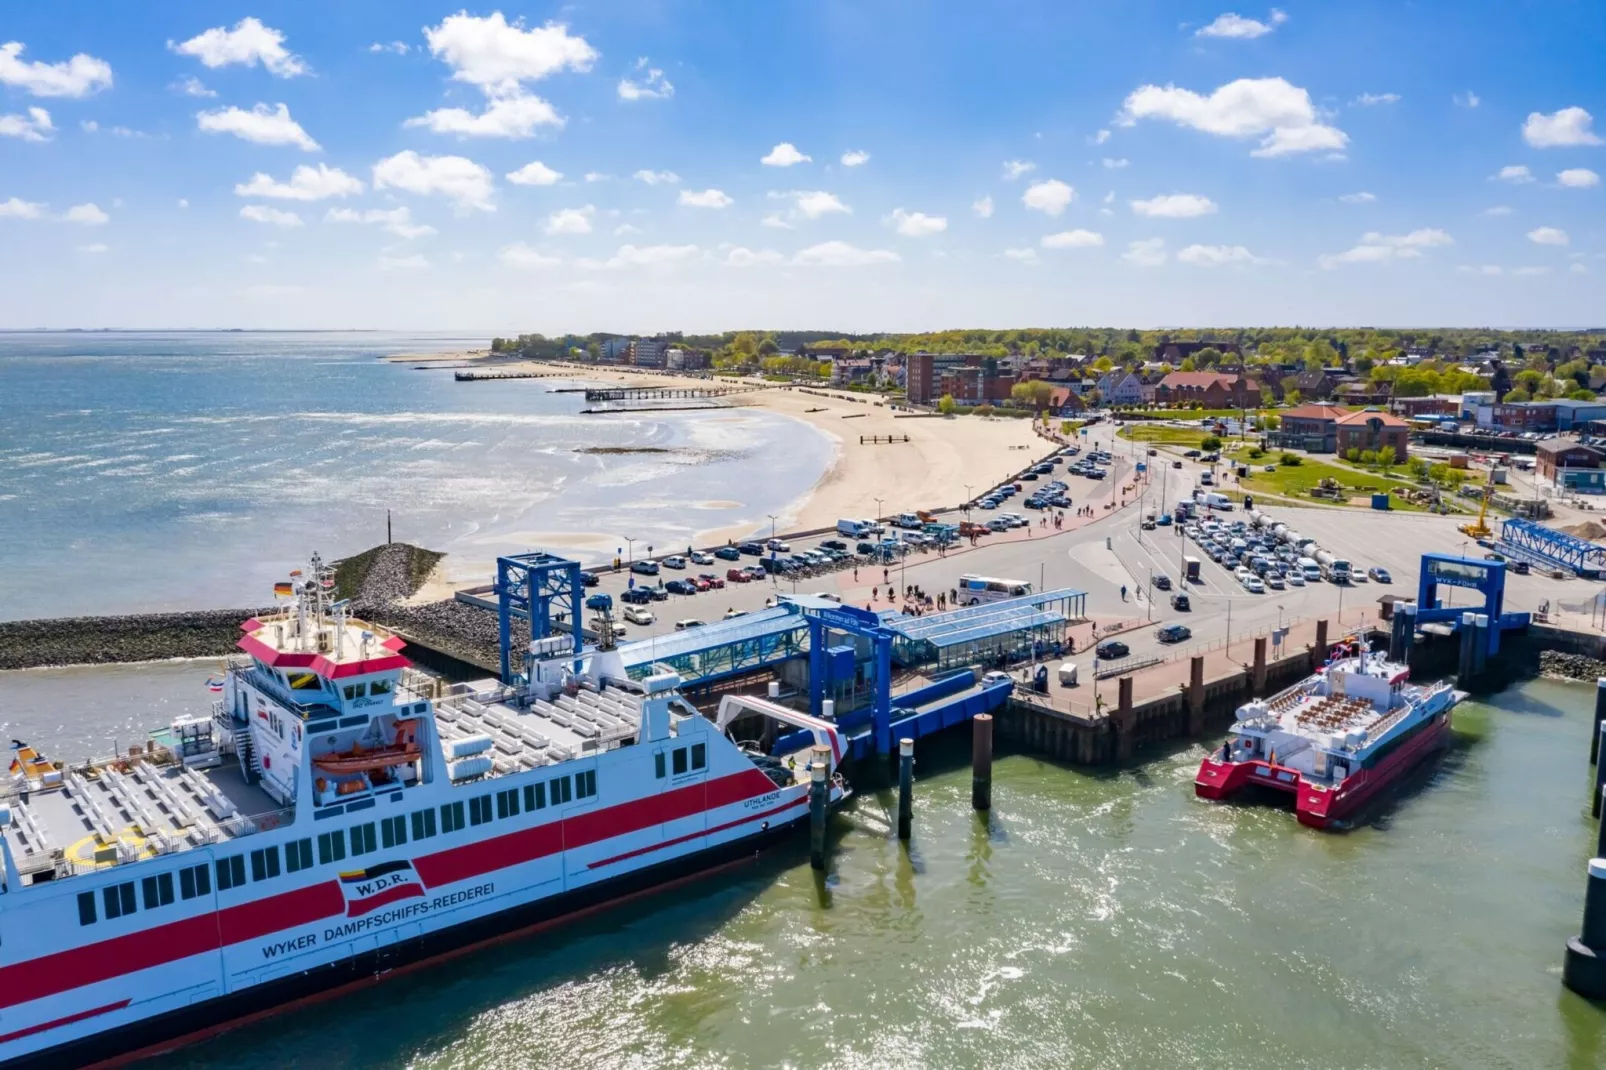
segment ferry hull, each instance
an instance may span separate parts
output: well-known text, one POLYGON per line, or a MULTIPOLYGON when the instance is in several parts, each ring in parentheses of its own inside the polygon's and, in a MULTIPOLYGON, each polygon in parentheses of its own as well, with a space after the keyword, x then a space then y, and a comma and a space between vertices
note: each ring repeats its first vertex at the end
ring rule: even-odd
POLYGON ((422 967, 527 936, 551 925, 615 906, 627 899, 659 892, 753 860, 763 850, 794 834, 807 817, 803 817, 692 855, 684 856, 440 930, 191 1006, 183 1010, 139 1021, 0 1064, 0 1070, 56 1070, 65 1066, 106 1070, 172 1051, 301 1005, 321 1001, 422 967))
POLYGON ((1446 709, 1373 767, 1361 770, 1346 778, 1337 791, 1307 782, 1297 771, 1258 759, 1226 763, 1210 757, 1202 761, 1195 783, 1197 797, 1218 801, 1232 796, 1247 785, 1254 784, 1294 794, 1296 816, 1301 825, 1324 830, 1349 819, 1407 771, 1449 742, 1451 710, 1446 709))

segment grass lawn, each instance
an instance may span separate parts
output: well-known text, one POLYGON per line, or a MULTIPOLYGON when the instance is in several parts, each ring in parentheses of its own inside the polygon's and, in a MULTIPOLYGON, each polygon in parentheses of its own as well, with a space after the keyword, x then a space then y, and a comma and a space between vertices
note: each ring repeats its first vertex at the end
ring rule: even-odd
MULTIPOLYGON (((1279 452, 1273 450, 1257 461, 1241 460, 1250 466, 1249 475, 1235 485, 1246 493, 1253 494, 1258 491, 1289 497, 1328 502, 1333 499, 1311 499, 1309 491, 1325 478, 1334 479, 1343 487, 1347 498, 1395 488, 1409 488, 1409 483, 1305 458, 1297 466, 1287 466, 1278 462, 1279 452), (1262 470, 1267 463, 1276 464, 1276 470, 1270 473, 1262 470)), ((1422 511, 1419 507, 1396 495, 1391 495, 1391 508, 1409 511, 1422 511)))
MULTIPOLYGON (((1197 422, 1206 418, 1219 419, 1238 419, 1241 411, 1237 409, 1200 410, 1178 409, 1158 409, 1156 410, 1133 410, 1130 415, 1143 416, 1155 418, 1197 422)), ((1250 416, 1259 415, 1276 415, 1278 410, 1274 409, 1244 410, 1244 415, 1250 416)))
POLYGON ((1128 425, 1119 432, 1119 436, 1135 441, 1199 448, 1200 444, 1210 433, 1203 429, 1144 424, 1142 425, 1128 425))

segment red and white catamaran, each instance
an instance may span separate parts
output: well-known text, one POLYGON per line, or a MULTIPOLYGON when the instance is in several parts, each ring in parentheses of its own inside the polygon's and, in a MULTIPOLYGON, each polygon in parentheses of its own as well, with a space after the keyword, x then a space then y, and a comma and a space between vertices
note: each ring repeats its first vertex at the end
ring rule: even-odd
POLYGON ((294 582, 289 609, 247 621, 210 717, 183 719, 115 759, 68 767, 18 742, 9 780, 0 785, 0 1067, 77 1066, 163 1049, 291 1001, 330 992, 746 855, 807 818, 812 762, 824 762, 834 805, 848 790, 836 769, 843 750, 834 725, 759 699, 726 697, 714 722, 679 697, 673 673, 631 682, 613 651, 572 652, 561 639, 533 643, 526 687, 447 686, 410 668, 401 639, 325 604, 325 576, 294 582), (794 756, 765 755, 726 736, 732 721, 757 715, 787 724, 810 746, 794 756))

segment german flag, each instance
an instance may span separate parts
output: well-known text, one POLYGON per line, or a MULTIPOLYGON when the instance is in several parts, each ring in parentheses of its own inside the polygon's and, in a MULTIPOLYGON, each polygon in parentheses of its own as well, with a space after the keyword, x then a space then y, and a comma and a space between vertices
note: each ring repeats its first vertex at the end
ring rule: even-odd
POLYGON ((286 581, 274 583, 274 593, 276 597, 291 597, 293 594, 293 583, 286 581))

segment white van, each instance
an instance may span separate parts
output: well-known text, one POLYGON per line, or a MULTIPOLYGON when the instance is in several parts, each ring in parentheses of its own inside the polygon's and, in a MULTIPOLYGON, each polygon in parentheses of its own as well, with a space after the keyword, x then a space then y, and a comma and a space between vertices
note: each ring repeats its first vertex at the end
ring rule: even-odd
POLYGON ((1309 557, 1300 557, 1295 564, 1303 577, 1309 582, 1315 582, 1322 578, 1320 565, 1313 559, 1309 557))
POLYGON ((1224 494, 1212 492, 1205 494, 1203 500, 1205 505, 1223 511, 1229 511, 1233 509, 1233 502, 1224 494))

